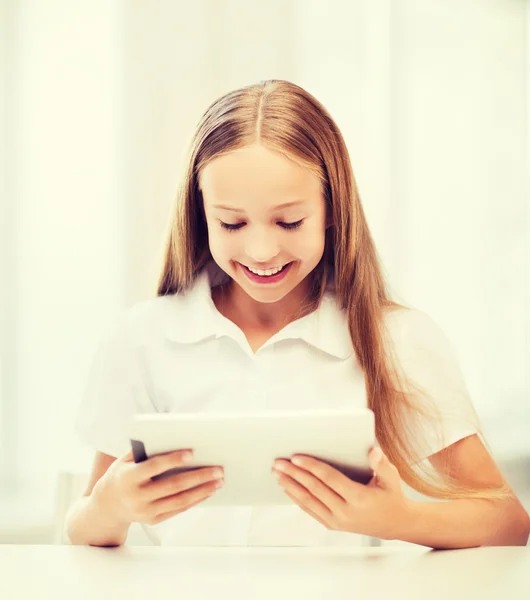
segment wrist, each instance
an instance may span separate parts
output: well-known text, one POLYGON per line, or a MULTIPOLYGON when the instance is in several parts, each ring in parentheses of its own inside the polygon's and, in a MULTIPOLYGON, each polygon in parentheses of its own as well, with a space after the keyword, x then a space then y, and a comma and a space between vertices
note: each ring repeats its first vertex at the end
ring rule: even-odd
POLYGON ((94 487, 90 496, 90 501, 93 510, 102 526, 114 530, 122 530, 130 528, 131 522, 121 517, 121 512, 106 492, 100 480, 94 487))
POLYGON ((71 507, 67 516, 65 526, 65 536, 69 543, 73 545, 116 546, 124 544, 127 538, 129 527, 108 516, 100 505, 94 494, 83 496, 71 507))
POLYGON ((395 527, 389 540, 404 541, 408 541, 415 528, 419 514, 420 507, 420 503, 405 496, 401 508, 395 521, 395 527))

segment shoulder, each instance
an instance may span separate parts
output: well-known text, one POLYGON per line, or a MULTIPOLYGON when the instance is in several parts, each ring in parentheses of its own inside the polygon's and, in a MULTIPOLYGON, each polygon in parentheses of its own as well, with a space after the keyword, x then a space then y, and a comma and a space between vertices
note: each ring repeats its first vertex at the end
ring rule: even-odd
POLYGON ((448 368, 454 368, 457 362, 457 357, 453 344, 447 335, 437 322, 429 314, 417 309, 400 307, 385 312, 383 320, 384 327, 383 334, 388 348, 401 363, 408 363, 412 365, 423 366, 431 365, 435 361, 439 369, 444 365, 448 368))
POLYGON ((437 388, 441 389, 450 386, 463 387, 463 376, 458 355, 450 339, 436 321, 425 312, 415 309, 398 308, 389 312, 384 318, 385 328, 384 333, 389 355, 394 360, 394 364, 404 371, 408 377, 426 384, 432 389, 437 388))
POLYGON ((162 342, 166 339, 184 343, 198 339, 210 331, 214 320, 215 312, 212 299, 208 273, 204 272, 199 274, 189 289, 181 292, 159 296, 135 303, 123 311, 111 335, 127 339, 131 343, 137 345, 152 342, 162 342))
POLYGON ((394 331, 421 329, 421 327, 426 325, 431 326, 436 322, 426 313, 418 309, 397 305, 394 306, 385 308, 383 312, 383 319, 388 328, 394 331))
POLYGON ((151 340, 161 339, 167 336, 173 331, 182 327, 188 322, 194 308, 190 293, 179 293, 147 299, 133 304, 124 310, 118 318, 110 332, 111 338, 135 345, 147 343, 151 340))
POLYGON ((448 340, 447 336, 437 322, 430 316, 426 313, 418 309, 398 306, 390 309, 385 309, 383 316, 383 321, 384 329, 390 339, 398 343, 407 341, 410 343, 421 343, 431 345, 439 343, 446 344, 448 340))

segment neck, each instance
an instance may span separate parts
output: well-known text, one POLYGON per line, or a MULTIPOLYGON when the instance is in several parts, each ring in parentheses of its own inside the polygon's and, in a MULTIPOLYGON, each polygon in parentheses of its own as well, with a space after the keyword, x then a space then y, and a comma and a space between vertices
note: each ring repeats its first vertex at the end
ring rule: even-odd
POLYGON ((311 312, 312 307, 305 306, 309 293, 308 277, 284 298, 274 303, 265 303, 259 302, 250 297, 239 285, 232 280, 225 284, 214 289, 212 293, 212 297, 217 308, 221 314, 232 321, 242 329, 249 329, 267 331, 278 331, 291 322, 311 312))

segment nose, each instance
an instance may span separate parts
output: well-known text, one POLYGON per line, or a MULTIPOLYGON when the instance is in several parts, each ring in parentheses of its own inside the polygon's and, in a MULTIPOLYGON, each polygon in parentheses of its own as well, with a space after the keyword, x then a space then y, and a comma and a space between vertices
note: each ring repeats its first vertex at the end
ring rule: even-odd
POLYGON ((245 245, 245 251, 248 257, 255 263, 268 263, 279 254, 279 246, 275 237, 270 231, 259 230, 255 229, 249 236, 245 245))

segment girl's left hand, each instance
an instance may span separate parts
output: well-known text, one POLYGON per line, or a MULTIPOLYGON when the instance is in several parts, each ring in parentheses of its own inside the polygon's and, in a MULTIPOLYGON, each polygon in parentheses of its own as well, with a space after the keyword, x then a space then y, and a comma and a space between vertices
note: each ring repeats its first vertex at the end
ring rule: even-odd
POLYGON ((397 469, 386 457, 379 448, 372 448, 368 457, 374 476, 367 485, 354 482, 336 469, 316 459, 302 455, 294 455, 291 461, 282 459, 276 460, 272 471, 288 496, 303 510, 329 529, 361 534, 382 539, 396 539, 410 511, 410 501, 403 492, 400 477, 397 469))

